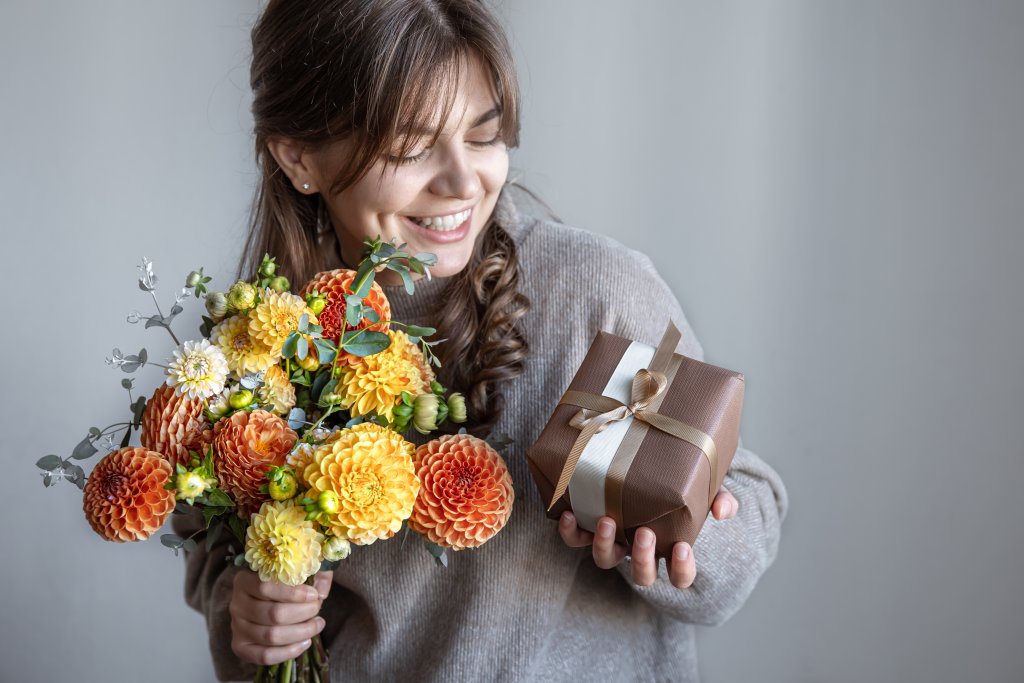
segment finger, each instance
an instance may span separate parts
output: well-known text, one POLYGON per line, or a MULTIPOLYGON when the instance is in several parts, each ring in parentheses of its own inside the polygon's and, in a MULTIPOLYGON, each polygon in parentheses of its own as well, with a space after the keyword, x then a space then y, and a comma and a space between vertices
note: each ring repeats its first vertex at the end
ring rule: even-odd
POLYGON ((646 527, 642 527, 635 533, 632 551, 632 575, 634 583, 640 586, 652 586, 657 577, 657 561, 655 555, 655 547, 656 537, 652 530, 646 527))
POLYGON ((696 576, 696 568, 694 556, 692 549, 688 543, 684 542, 679 542, 674 545, 670 564, 669 575, 672 585, 681 589, 690 587, 694 581, 696 576))
POLYGON ((252 570, 246 570, 238 573, 235 578, 235 587, 240 589, 250 596, 260 600, 270 600, 279 602, 298 603, 311 602, 320 600, 319 592, 314 587, 303 584, 295 586, 289 586, 276 581, 262 581, 252 570))
POLYGON ((591 545, 593 541, 593 534, 578 527, 576 518, 571 512, 565 511, 560 518, 558 528, 559 533, 565 543, 570 547, 583 547, 591 545))
POLYGON ((232 616, 244 619, 250 622, 267 626, 288 625, 305 622, 315 617, 319 612, 322 603, 318 600, 314 602, 302 603, 291 603, 263 600, 250 597, 242 600, 232 600, 229 609, 232 616))
POLYGON ((596 565, 603 569, 609 569, 615 567, 625 557, 626 551, 625 547, 614 542, 616 525, 610 517, 605 516, 598 519, 597 530, 593 543, 593 556, 596 565))
POLYGON ((259 665, 274 665, 298 657, 311 646, 311 640, 283 647, 265 647, 249 642, 237 642, 232 641, 232 651, 241 659, 259 665))
POLYGON ((277 625, 270 626, 251 622, 242 618, 233 619, 232 631, 240 641, 264 647, 288 647, 305 641, 311 638, 323 629, 325 621, 322 617, 317 616, 311 619, 297 624, 277 625))
POLYGON ((314 587, 318 592, 320 600, 324 600, 328 596, 333 580, 333 572, 329 571, 323 571, 317 573, 314 580, 314 587))
POLYGON ((711 510, 714 517, 718 520, 729 519, 733 517, 738 510, 739 506, 738 500, 728 491, 724 487, 720 489, 713 502, 711 510))

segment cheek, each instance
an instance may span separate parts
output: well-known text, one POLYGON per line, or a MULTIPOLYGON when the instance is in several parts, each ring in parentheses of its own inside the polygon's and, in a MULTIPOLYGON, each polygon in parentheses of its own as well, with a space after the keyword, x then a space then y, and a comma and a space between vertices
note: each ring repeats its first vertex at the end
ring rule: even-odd
POLYGON ((509 164, 509 158, 507 150, 503 147, 490 150, 487 156, 483 161, 480 167, 480 177, 486 192, 495 192, 501 189, 507 179, 509 164))

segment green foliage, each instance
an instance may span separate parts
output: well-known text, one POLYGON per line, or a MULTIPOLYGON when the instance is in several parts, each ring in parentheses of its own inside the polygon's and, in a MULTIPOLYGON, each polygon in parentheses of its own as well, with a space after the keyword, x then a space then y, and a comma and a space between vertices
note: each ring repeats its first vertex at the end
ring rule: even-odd
POLYGON ((447 549, 431 542, 425 538, 423 540, 425 547, 438 565, 447 568, 448 562, 447 549))
POLYGON ((340 346, 353 355, 363 357, 375 354, 387 349, 390 344, 390 339, 385 333, 365 330, 359 330, 347 331, 342 334, 340 346))

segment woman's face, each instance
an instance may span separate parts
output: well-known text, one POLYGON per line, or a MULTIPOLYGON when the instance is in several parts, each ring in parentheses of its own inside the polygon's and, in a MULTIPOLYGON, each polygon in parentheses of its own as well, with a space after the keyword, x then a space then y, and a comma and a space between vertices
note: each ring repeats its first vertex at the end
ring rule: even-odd
MULTIPOLYGON (((431 273, 443 277, 455 275, 467 265, 476 240, 490 216, 508 173, 508 155, 505 143, 498 138, 500 118, 492 81, 477 59, 465 61, 454 104, 433 147, 429 147, 432 131, 425 131, 406 156, 379 160, 359 181, 334 196, 323 195, 340 241, 343 261, 350 266, 357 265, 364 240, 382 235, 385 241, 394 239, 394 244, 408 243, 408 253, 432 252, 438 259, 431 273)), ((349 149, 347 141, 330 146, 316 155, 316 181, 322 193, 329 187, 349 149)), ((384 271, 376 277, 383 284, 398 284, 401 280, 397 273, 384 271)))

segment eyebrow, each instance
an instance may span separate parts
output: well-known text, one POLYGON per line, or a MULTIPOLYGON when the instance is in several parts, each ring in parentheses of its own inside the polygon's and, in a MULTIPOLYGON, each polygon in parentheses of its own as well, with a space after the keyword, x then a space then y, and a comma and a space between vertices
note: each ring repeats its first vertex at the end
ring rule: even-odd
MULTIPOLYGON (((481 114, 471 125, 469 130, 474 129, 500 116, 501 112, 500 108, 496 106, 481 114)), ((423 136, 432 136, 436 135, 436 130, 428 128, 412 127, 409 131, 410 135, 423 136)))

